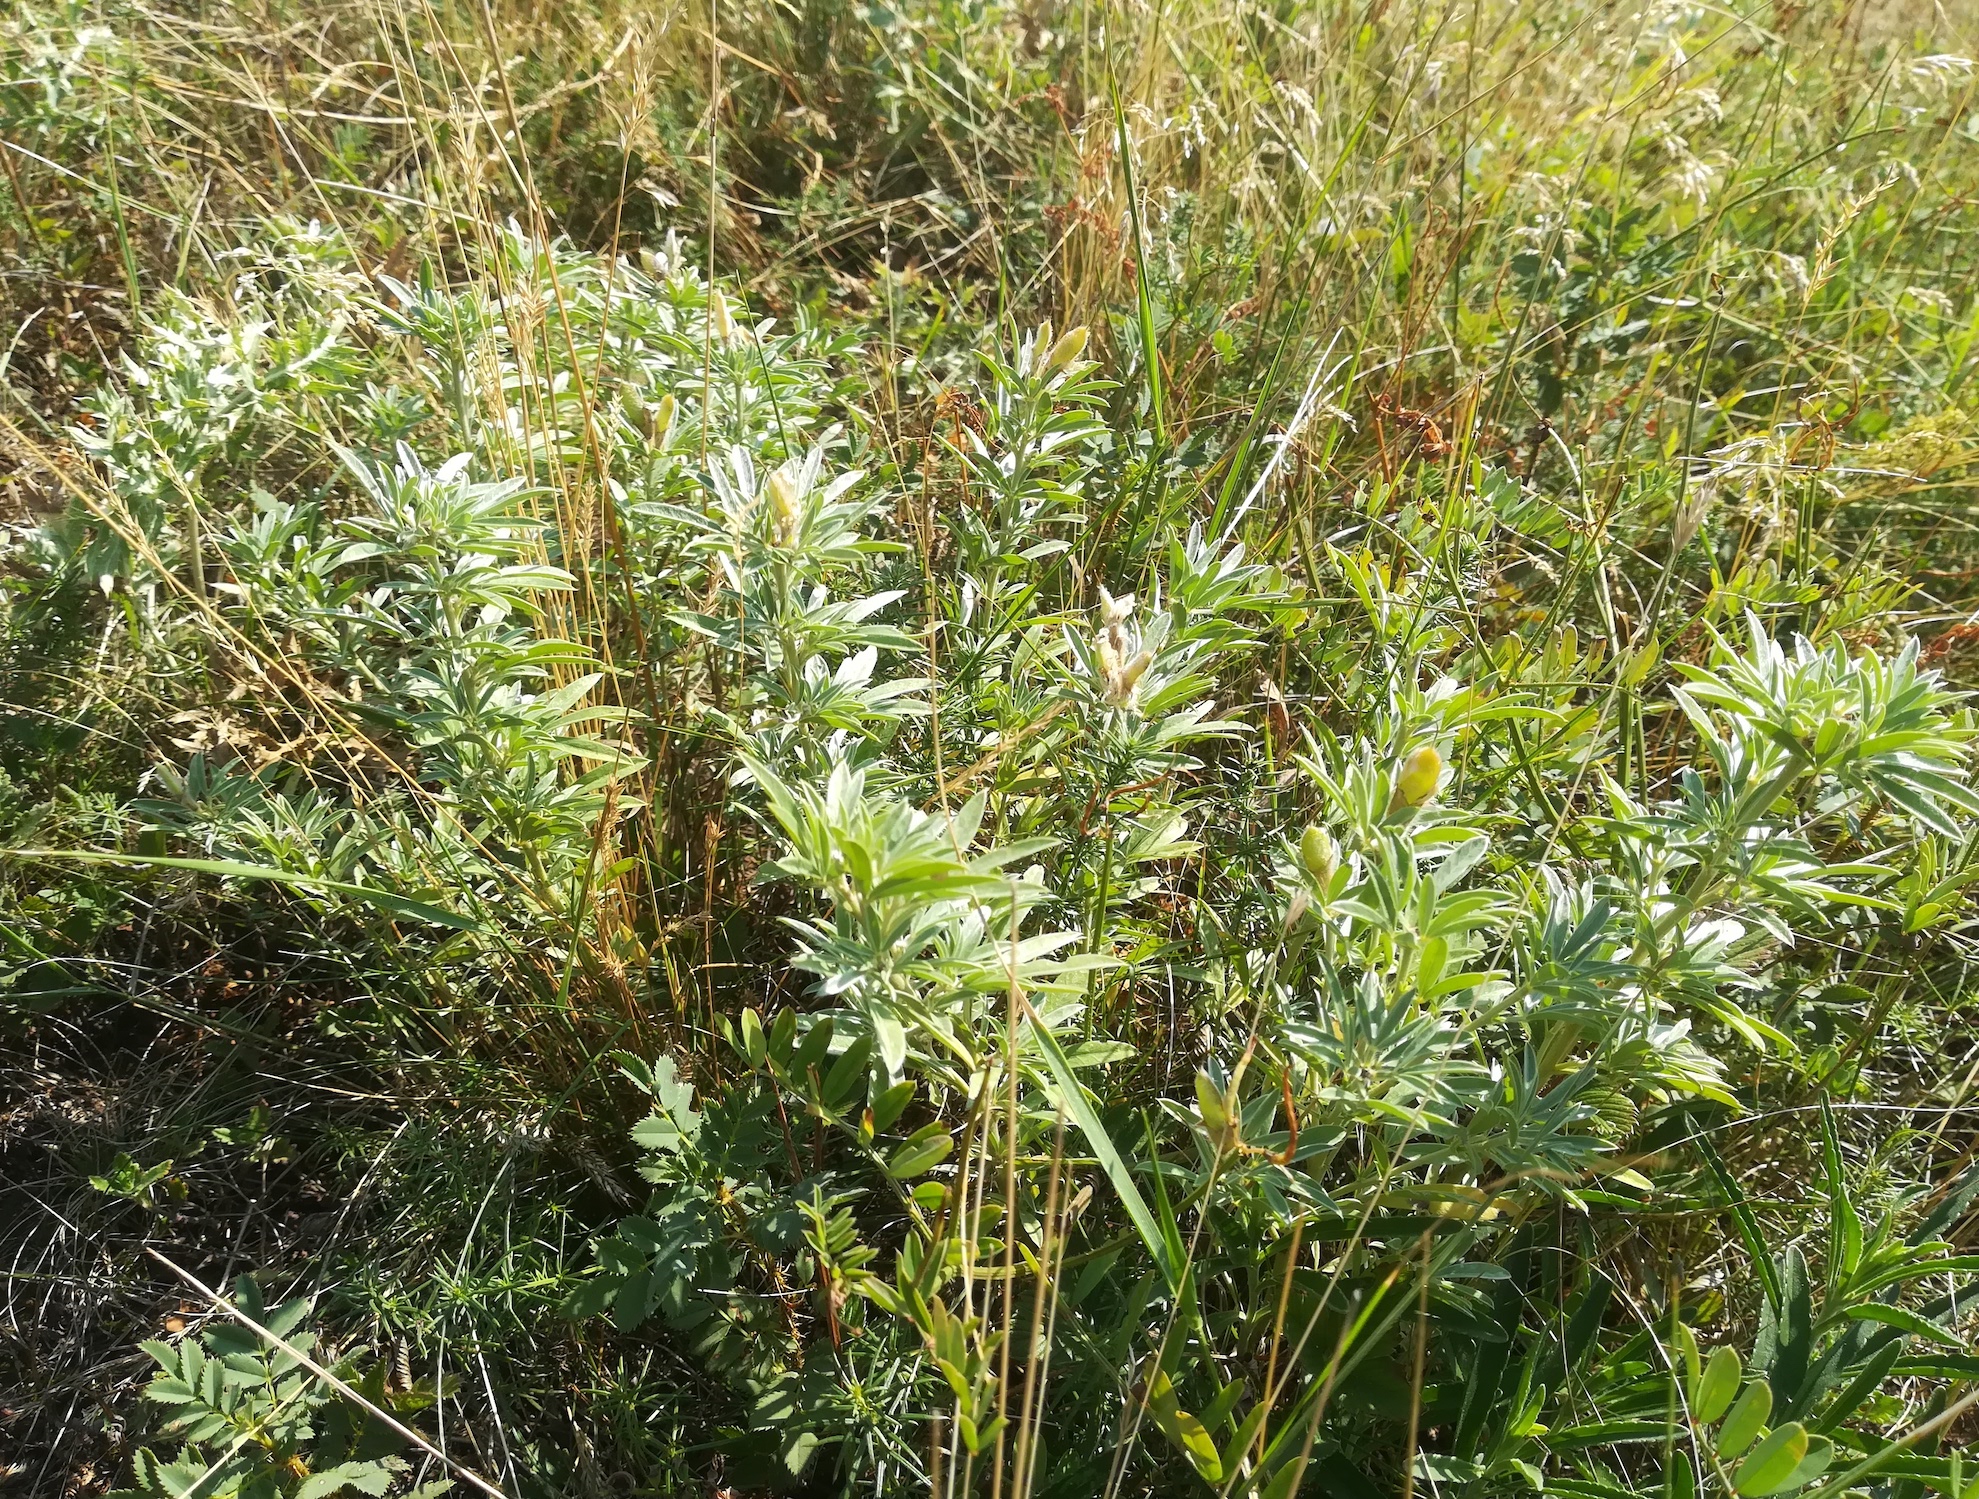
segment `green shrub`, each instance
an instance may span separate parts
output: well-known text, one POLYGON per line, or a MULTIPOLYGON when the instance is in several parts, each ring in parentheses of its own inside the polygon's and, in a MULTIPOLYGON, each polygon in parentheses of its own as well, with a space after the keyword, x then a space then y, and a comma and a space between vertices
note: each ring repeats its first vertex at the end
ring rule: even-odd
POLYGON ((1972 709, 1972 70, 1960 20, 1819 4, 1737 17, 1701 7, 777 7, 386 10, 75 1, 0 22, 0 234, 9 252, 0 641, 0 1148, 21 1472, 38 1491, 309 1496, 438 1491, 361 1408, 279 1348, 171 1303, 140 1247, 311 1291, 257 1318, 300 1348, 311 1315, 350 1352, 324 1364, 504 1494, 922 1492, 1020 1499, 1782 1495, 1970 1499, 1971 1277, 1972 709))

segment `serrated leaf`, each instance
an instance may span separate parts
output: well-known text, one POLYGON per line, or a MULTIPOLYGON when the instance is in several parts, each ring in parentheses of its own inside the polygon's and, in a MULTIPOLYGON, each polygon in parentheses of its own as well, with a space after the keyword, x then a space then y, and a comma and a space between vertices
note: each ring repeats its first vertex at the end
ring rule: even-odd
POLYGON ((350 1461, 313 1473, 295 1489, 292 1499, 326 1499, 350 1489, 366 1495, 378 1496, 387 1493, 391 1483, 391 1472, 376 1461, 350 1461))
POLYGON ((600 1274, 585 1280, 565 1298, 564 1313, 575 1320, 602 1314, 611 1306, 623 1283, 621 1277, 600 1274))
POLYGON ((309 1297, 300 1297, 287 1302, 260 1318, 266 1328, 278 1337, 289 1339, 292 1332, 299 1327, 312 1309, 313 1299, 309 1297))

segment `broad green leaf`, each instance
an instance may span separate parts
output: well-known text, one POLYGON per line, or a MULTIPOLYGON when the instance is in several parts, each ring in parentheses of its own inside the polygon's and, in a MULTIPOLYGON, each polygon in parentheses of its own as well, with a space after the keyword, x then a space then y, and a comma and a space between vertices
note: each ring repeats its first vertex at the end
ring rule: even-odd
POLYGON ((740 1022, 741 1044, 739 1048, 752 1069, 761 1069, 768 1057, 768 1043, 759 1013, 753 1008, 744 1008, 740 1022))
POLYGON ((955 1141, 944 1125, 937 1123, 918 1133, 895 1151, 887 1166, 888 1174, 897 1180, 904 1180, 923 1174, 945 1159, 953 1148, 955 1141))
POLYGON ((1713 1351, 1692 1395, 1692 1415, 1696 1421, 1707 1424, 1717 1421, 1729 1408, 1736 1395, 1743 1376, 1743 1363, 1737 1352, 1728 1346, 1721 1346, 1713 1351))
POLYGON ((898 1078, 903 1070, 908 1050, 907 1034, 904 1026, 896 1016, 886 1011, 876 1011, 872 1016, 872 1024, 882 1063, 889 1078, 898 1078))
POLYGON ((899 1117, 913 1097, 916 1090, 916 1084, 910 1079, 895 1084, 881 1092, 871 1103, 871 1124, 874 1132, 888 1130, 899 1117))
POLYGON ((1720 1457, 1727 1460, 1737 1457, 1757 1439, 1772 1409, 1773 1399, 1771 1386, 1762 1380, 1756 1380, 1748 1386, 1731 1410, 1717 1436, 1716 1445, 1720 1457))
POLYGON ((1222 1476, 1222 1459, 1208 1429, 1201 1419, 1180 1407, 1168 1374, 1156 1369, 1150 1383, 1148 1394, 1148 1409, 1159 1427, 1184 1453, 1200 1475, 1211 1483, 1218 1482, 1222 1476))
POLYGON ((1806 1430, 1796 1421, 1771 1432, 1739 1465, 1734 1475, 1734 1486, 1740 1494, 1755 1497, 1769 1495, 1787 1486, 1794 1472, 1807 1455, 1809 1440, 1806 1430))
POLYGON ((1140 1049, 1128 1042, 1090 1041, 1072 1046, 1067 1052, 1068 1061, 1073 1068, 1081 1070, 1131 1059, 1140 1055, 1140 1049))
POLYGON ((1783 1490, 1797 1489, 1819 1477, 1832 1465, 1836 1451, 1835 1443, 1826 1436, 1810 1435, 1804 1457, 1782 1486, 1783 1490))

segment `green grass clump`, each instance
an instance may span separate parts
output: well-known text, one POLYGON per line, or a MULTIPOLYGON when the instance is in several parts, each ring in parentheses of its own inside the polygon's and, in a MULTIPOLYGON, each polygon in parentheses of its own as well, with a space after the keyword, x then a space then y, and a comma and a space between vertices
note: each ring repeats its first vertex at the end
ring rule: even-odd
POLYGON ((407 6, 37 0, 0 19, 0 507, 0 1249, 8 1493, 202 1496, 750 1494, 1658 1499, 1971 1499, 1979 1169, 1974 1167, 1975 517, 1979 35, 1956 8, 1454 5, 407 6))

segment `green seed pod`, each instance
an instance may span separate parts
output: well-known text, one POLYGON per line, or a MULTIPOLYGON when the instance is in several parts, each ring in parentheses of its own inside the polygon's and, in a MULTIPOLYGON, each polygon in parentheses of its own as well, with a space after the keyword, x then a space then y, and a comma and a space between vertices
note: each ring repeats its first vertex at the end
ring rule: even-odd
POLYGON ((1301 865, 1323 891, 1329 886, 1338 865, 1337 851, 1334 842, 1326 831, 1316 824, 1306 828, 1301 838, 1299 849, 1301 865))

